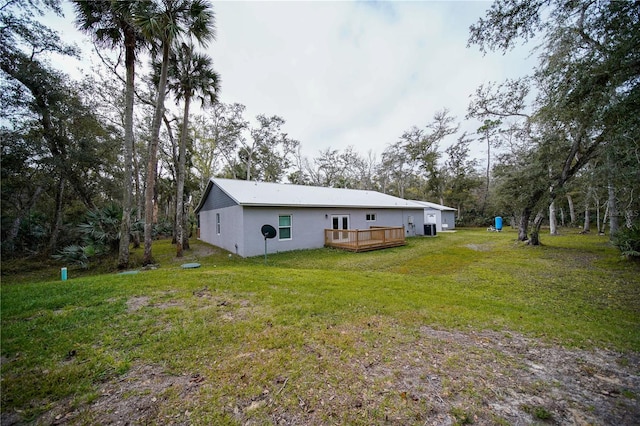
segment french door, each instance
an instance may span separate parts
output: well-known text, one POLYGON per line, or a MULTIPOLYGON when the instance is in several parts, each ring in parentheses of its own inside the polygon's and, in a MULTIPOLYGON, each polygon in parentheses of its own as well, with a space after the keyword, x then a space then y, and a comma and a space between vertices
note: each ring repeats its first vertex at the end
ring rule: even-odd
MULTIPOLYGON (((349 230, 349 215, 332 215, 332 229, 337 230, 349 230)), ((348 241, 349 237, 349 232, 343 232, 333 231, 333 241, 348 241)))

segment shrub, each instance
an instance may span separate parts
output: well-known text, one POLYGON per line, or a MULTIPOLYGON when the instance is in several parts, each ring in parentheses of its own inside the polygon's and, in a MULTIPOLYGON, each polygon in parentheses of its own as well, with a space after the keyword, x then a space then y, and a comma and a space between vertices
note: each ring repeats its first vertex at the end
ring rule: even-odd
POLYGON ((82 242, 64 247, 58 254, 52 256, 54 259, 85 268, 87 268, 91 258, 112 252, 117 251, 120 238, 119 230, 120 224, 121 211, 117 206, 111 205, 103 208, 88 212, 84 222, 78 225, 77 229, 80 233, 82 242))
POLYGON ((625 227, 621 228, 618 232, 616 232, 612 239, 613 244, 620 250, 622 255, 627 258, 632 258, 640 260, 640 224, 634 224, 631 228, 625 227))
POLYGON ((58 254, 52 255, 52 258, 56 259, 67 264, 71 264, 79 266, 83 268, 88 268, 89 260, 94 250, 78 245, 71 245, 63 248, 58 254))

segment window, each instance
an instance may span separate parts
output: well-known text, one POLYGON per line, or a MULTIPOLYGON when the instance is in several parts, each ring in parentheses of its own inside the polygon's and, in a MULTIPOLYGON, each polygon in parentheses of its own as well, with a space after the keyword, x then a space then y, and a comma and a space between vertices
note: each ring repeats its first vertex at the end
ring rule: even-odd
POLYGON ((366 221, 376 221, 376 214, 374 213, 372 214, 366 214, 366 221))
POLYGON ((291 224, 292 223, 291 219, 291 215, 279 215, 279 227, 278 232, 279 236, 279 240, 287 240, 292 239, 291 224))
POLYGON ((216 234, 219 235, 221 234, 221 228, 220 217, 220 213, 216 213, 216 234))

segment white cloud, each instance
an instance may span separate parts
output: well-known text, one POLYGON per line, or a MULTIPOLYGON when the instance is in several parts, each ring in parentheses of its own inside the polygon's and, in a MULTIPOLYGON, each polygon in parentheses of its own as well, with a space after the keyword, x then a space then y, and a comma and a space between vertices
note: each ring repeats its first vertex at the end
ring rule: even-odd
POLYGON ((466 48, 469 25, 476 21, 489 6, 490 2, 403 2, 381 3, 325 2, 223 2, 215 5, 218 23, 218 40, 210 50, 223 81, 222 101, 239 102, 247 105, 247 114, 252 117, 259 113, 280 115, 287 120, 286 128, 291 136, 300 140, 305 154, 311 156, 329 146, 342 149, 352 144, 362 154, 372 148, 378 155, 412 125, 425 126, 437 111, 447 107, 460 120, 464 119, 470 94, 483 82, 503 80, 507 76, 528 72, 532 62, 525 60, 526 53, 482 56, 476 47, 466 48))
MULTIPOLYGON (((379 156, 385 147, 413 125, 422 127, 429 123, 436 111, 446 108, 463 122, 470 95, 480 84, 530 73, 534 60, 528 57, 528 49, 519 49, 506 55, 492 54, 483 57, 476 47, 466 48, 469 26, 482 16, 491 3, 482 1, 403 2, 243 2, 214 2, 217 25, 217 39, 207 48, 222 79, 221 101, 228 103, 237 102, 247 105, 246 118, 254 121, 256 114, 281 115, 286 121, 285 130, 292 137, 301 141, 304 154, 311 157, 327 147, 343 149, 352 144, 362 155, 372 150, 379 156)), ((63 37, 79 43, 84 50, 84 60, 90 56, 91 46, 74 28, 72 7, 65 3, 66 19, 47 22, 62 31, 63 37)), ((465 122, 463 128, 473 131, 479 126, 477 122, 465 122)))

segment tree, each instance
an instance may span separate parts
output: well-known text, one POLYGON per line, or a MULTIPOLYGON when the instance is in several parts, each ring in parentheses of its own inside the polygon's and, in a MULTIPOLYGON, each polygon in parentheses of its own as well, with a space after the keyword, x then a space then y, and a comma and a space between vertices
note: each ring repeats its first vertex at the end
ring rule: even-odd
MULTIPOLYGON (((82 99, 82 87, 69 81, 68 77, 52 68, 42 59, 44 54, 53 53, 68 55, 75 54, 75 50, 62 44, 57 34, 27 16, 31 13, 43 13, 36 2, 6 3, 0 10, 0 68, 3 76, 2 85, 6 87, 9 95, 2 99, 16 107, 23 113, 9 118, 13 136, 25 143, 38 145, 24 164, 29 168, 39 168, 48 172, 42 176, 49 182, 54 181, 53 190, 55 201, 50 225, 49 250, 53 252, 57 249, 63 222, 64 208, 73 198, 64 193, 69 189, 87 209, 94 208, 96 199, 106 192, 102 185, 113 179, 110 167, 114 160, 113 143, 110 129, 106 129, 82 99)), ((58 2, 48 2, 55 12, 60 12, 58 2)), ((33 195, 44 193, 37 184, 33 195)), ((32 197, 28 205, 36 203, 38 197, 32 197)), ((49 183, 41 187, 49 188, 49 183)))
POLYGON ((77 24, 84 33, 90 34, 98 46, 110 48, 124 47, 126 77, 125 92, 124 133, 124 172, 122 202, 122 213, 118 265, 118 269, 127 269, 129 262, 129 247, 130 243, 133 181, 133 152, 134 146, 133 121, 136 50, 141 46, 141 38, 138 31, 133 22, 136 8, 145 4, 133 0, 125 1, 100 1, 96 2, 75 0, 74 4, 77 16, 77 24))
MULTIPOLYGON (((412 197, 417 198, 425 198, 434 197, 442 202, 444 187, 444 178, 439 163, 440 156, 439 145, 446 137, 457 132, 458 126, 453 124, 454 118, 450 116, 447 109, 435 113, 432 121, 423 129, 413 126, 402 134, 397 143, 392 145, 383 153, 382 170, 392 167, 396 167, 399 173, 393 172, 399 179, 406 180, 406 174, 403 178, 403 169, 411 169, 410 174, 420 178, 416 180, 417 186, 412 197)), ((404 198, 405 184, 397 181, 396 184, 400 190, 396 195, 404 198)))
POLYGON ((193 146, 192 161, 199 178, 200 191, 204 191, 210 178, 216 174, 216 170, 222 169, 225 161, 229 170, 236 170, 238 143, 243 139, 243 132, 247 129, 249 124, 243 117, 245 106, 237 103, 233 104, 226 104, 217 102, 207 109, 206 115, 196 117, 194 124, 193 146))
POLYGON ((462 222, 466 221, 467 213, 469 205, 473 202, 472 192, 482 184, 476 171, 477 161, 470 158, 469 147, 472 141, 465 132, 458 138, 457 142, 452 145, 445 150, 448 157, 445 162, 446 184, 444 196, 445 200, 445 204, 456 206, 457 212, 457 220, 462 222))
POLYGON ((441 154, 439 151, 439 144, 448 136, 456 133, 459 127, 458 125, 453 125, 455 118, 449 115, 448 109, 444 109, 435 113, 432 122, 427 126, 424 135, 417 145, 409 147, 409 151, 419 162, 421 171, 426 182, 427 191, 426 196, 435 197, 441 204, 443 201, 444 181, 442 173, 439 166, 439 162, 441 154))
POLYGON ((485 139, 487 146, 487 155, 486 178, 485 192, 481 209, 481 215, 484 216, 486 207, 487 199, 489 194, 490 188, 491 153, 491 146, 498 143, 495 137, 499 131, 499 127, 502 122, 499 120, 495 120, 485 119, 483 125, 476 131, 485 139))
POLYGON ((144 236, 145 244, 143 264, 153 264, 152 250, 153 228, 153 202, 157 171, 157 157, 161 123, 164 115, 164 106, 171 49, 173 48, 177 40, 183 37, 196 39, 201 45, 206 45, 214 36, 214 14, 209 4, 201 0, 162 0, 149 3, 144 13, 136 19, 136 24, 140 29, 145 38, 151 43, 153 53, 161 52, 161 64, 160 77, 158 82, 154 114, 148 152, 147 171, 145 194, 145 215, 144 236))
POLYGON ((177 101, 184 98, 184 107, 177 168, 176 213, 176 247, 177 257, 183 257, 183 242, 185 238, 184 219, 184 197, 186 150, 189 128, 189 116, 191 99, 198 95, 203 105, 206 101, 211 104, 216 103, 220 79, 218 75, 212 68, 212 61, 208 56, 197 53, 193 45, 183 43, 177 51, 175 60, 171 61, 169 73, 169 88, 175 95, 177 101))
POLYGON ((286 123, 283 118, 275 115, 270 117, 261 114, 256 117, 259 125, 250 129, 251 143, 241 140, 241 147, 238 153, 242 163, 246 180, 252 180, 261 179, 267 182, 279 182, 284 176, 299 145, 299 141, 292 139, 280 129, 286 123))
POLYGON ((493 169, 496 182, 495 187, 496 198, 495 203, 499 211, 509 212, 515 219, 518 229, 518 240, 525 241, 529 239, 528 225, 532 214, 540 210, 540 204, 543 195, 547 193, 546 180, 547 175, 545 169, 539 166, 538 151, 523 149, 515 155, 511 152, 501 155, 493 169))
POLYGON ((320 186, 342 188, 365 189, 366 186, 371 184, 371 169, 374 165, 370 159, 366 160, 359 155, 351 145, 342 151, 336 149, 328 148, 320 151, 318 156, 313 159, 313 167, 307 164, 307 172, 310 178, 310 183, 320 186))
POLYGON ((1 151, 0 159, 1 181, 0 189, 2 210, 2 254, 16 254, 27 248, 33 252, 39 251, 38 243, 39 238, 32 232, 31 219, 33 209, 43 193, 50 189, 50 185, 46 185, 47 181, 41 174, 46 174, 45 167, 39 165, 35 168, 32 159, 46 155, 46 151, 39 141, 37 136, 27 128, 7 129, 3 125, 0 129, 1 151), (26 218, 29 222, 28 228, 23 230, 23 223, 26 218), (25 238, 18 238, 21 231, 25 234, 25 238), (28 240, 30 244, 25 244, 28 240))
POLYGON ((412 184, 418 180, 416 173, 416 162, 411 156, 407 155, 404 145, 401 140, 388 146, 383 152, 381 158, 381 162, 377 169, 378 183, 380 185, 382 192, 392 194, 405 199, 405 193, 412 184))
MULTIPOLYGON (((544 144, 534 148, 546 150, 553 159, 540 162, 539 166, 554 166, 545 172, 550 202, 554 200, 561 189, 592 159, 600 155, 602 146, 613 140, 620 140, 625 128, 634 127, 632 122, 637 121, 640 75, 640 9, 636 2, 601 1, 567 2, 560 0, 543 0, 523 2, 512 0, 497 0, 487 12, 486 16, 471 26, 469 43, 478 45, 482 51, 493 50, 506 51, 512 48, 518 40, 528 41, 535 36, 541 36, 543 48, 540 63, 533 77, 538 93, 530 124, 535 127, 536 139, 544 144)), ((547 192, 535 190, 530 204, 536 205, 547 192)), ((508 112, 506 107, 501 113, 508 112)))

